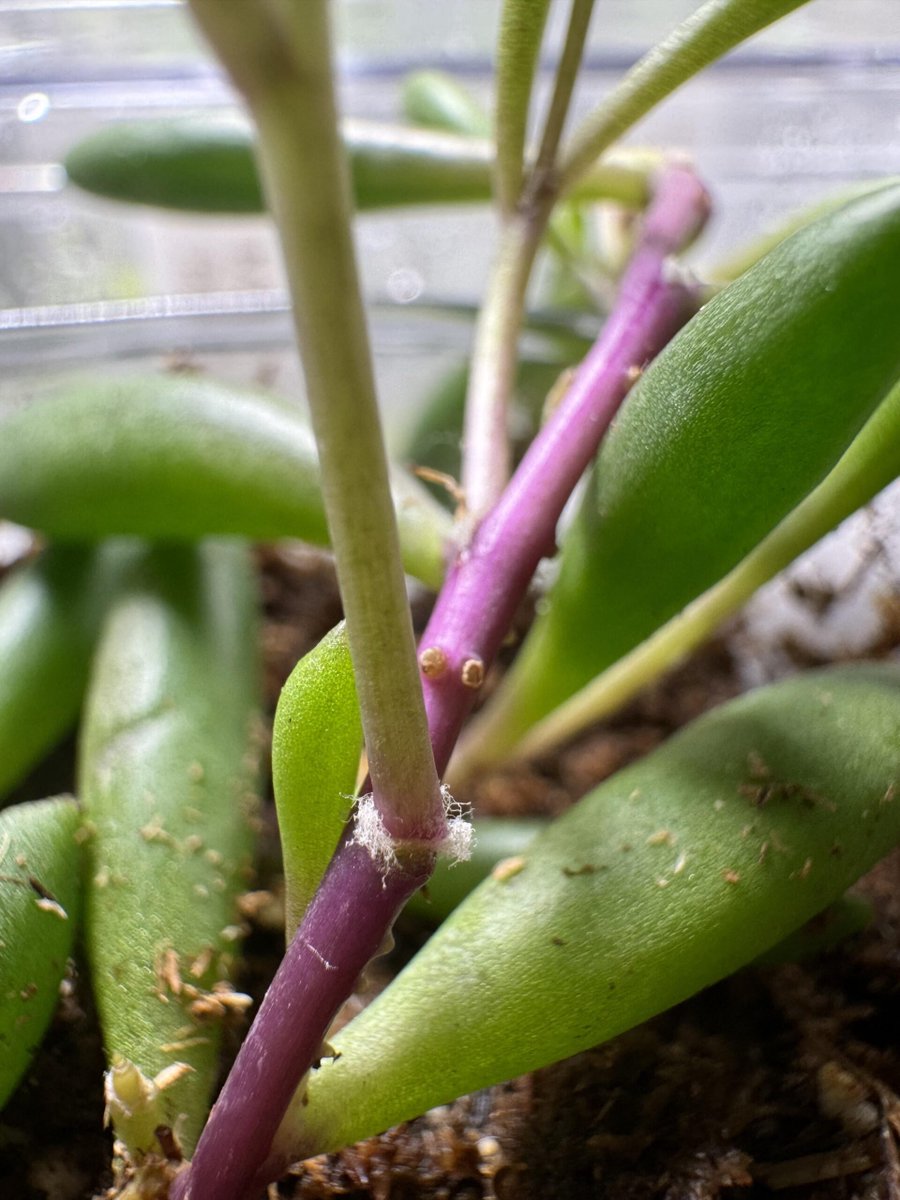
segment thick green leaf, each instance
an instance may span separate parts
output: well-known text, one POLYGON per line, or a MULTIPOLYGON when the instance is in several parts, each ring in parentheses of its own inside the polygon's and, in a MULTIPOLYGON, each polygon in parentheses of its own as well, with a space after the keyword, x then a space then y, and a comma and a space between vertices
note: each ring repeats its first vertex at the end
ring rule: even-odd
POLYGON ((224 1011, 208 993, 228 977, 237 935, 235 894, 246 882, 251 850, 257 740, 256 597, 249 555, 241 543, 206 543, 197 548, 171 546, 148 550, 109 612, 95 663, 81 741, 79 788, 90 838, 86 914, 86 941, 106 1052, 135 1064, 148 1082, 179 1061, 193 1069, 154 1098, 140 1134, 117 1123, 117 1131, 133 1150, 149 1149, 157 1124, 171 1125, 190 1149, 203 1122, 218 1069, 217 1050, 224 1011))
MULTIPOLYGON (((114 199, 187 211, 239 213, 256 213, 264 210, 255 156, 255 138, 247 122, 214 116, 191 116, 118 123, 91 135, 71 150, 64 163, 70 179, 86 190, 114 199)), ((493 152, 490 141, 448 133, 405 128, 350 120, 342 127, 349 155, 356 209, 363 210, 394 206, 489 201, 492 192, 493 152)), ((601 164, 585 176, 578 193, 641 207, 647 200, 647 169, 624 161, 616 165, 601 164)))
MULTIPOLYGON (((264 206, 254 154, 254 132, 246 122, 230 118, 198 117, 155 119, 116 124, 89 136, 69 153, 64 164, 71 180, 85 189, 115 199, 193 211, 245 213, 263 211, 264 206)), ((350 159, 356 207, 361 210, 399 205, 486 200, 490 197, 491 149, 488 142, 440 134, 435 136, 375 123, 352 121, 344 125, 344 138, 350 159)))
POLYGON ((702 718, 644 760, 609 779, 537 838, 522 854, 519 868, 489 879, 460 906, 392 985, 332 1041, 340 1057, 326 1063, 308 1080, 306 1101, 298 1095, 278 1139, 279 1148, 303 1156, 357 1141, 457 1096, 553 1062, 616 1035, 746 964, 829 904, 900 838, 900 670, 895 666, 868 666, 818 672, 750 694, 702 718))
MULTIPOLYGON (((900 476, 900 383, 884 399, 827 477, 761 541, 735 568, 623 658, 604 671, 528 731, 513 754, 537 755, 567 740, 591 724, 604 719, 705 640, 760 587, 900 476)), ((471 740, 471 758, 464 749, 457 764, 470 771, 480 753, 497 753, 498 745, 482 731, 471 740)))
POLYGON ((59 987, 73 943, 78 922, 80 899, 80 859, 76 838, 80 818, 76 805, 69 799, 54 799, 12 806, 0 815, 0 1108, 7 1102, 44 1034, 59 1001, 59 987))
POLYGON ((538 620, 498 699, 491 730, 497 745, 511 745, 531 725, 640 642, 734 567, 827 473, 900 373, 900 308, 893 300, 900 263, 900 183, 890 183, 826 216, 792 236, 703 308, 655 361, 629 397, 601 449, 596 470, 577 519, 565 540, 560 574, 545 615, 538 620))
POLYGON ((273 785, 284 862, 287 940, 291 939, 334 853, 352 803, 362 743, 362 730, 345 625, 341 623, 295 666, 281 693, 275 715, 272 744, 273 785))
MULTIPOLYGON (((92 540, 127 533, 154 539, 194 540, 208 535, 227 534, 263 540, 291 537, 325 545, 327 536, 314 439, 297 408, 269 395, 231 388, 196 376, 157 376, 66 380, 49 398, 16 410, 0 425, 0 514, 61 540, 92 540)), ((394 485, 405 564, 410 573, 433 585, 440 584, 449 519, 416 482, 396 473, 394 485)))
POLYGON ((0 586, 0 797, 10 790, 74 724, 87 681, 89 661, 103 611, 129 550, 126 546, 111 544, 98 548, 71 546, 51 547, 36 560, 15 570, 0 586))

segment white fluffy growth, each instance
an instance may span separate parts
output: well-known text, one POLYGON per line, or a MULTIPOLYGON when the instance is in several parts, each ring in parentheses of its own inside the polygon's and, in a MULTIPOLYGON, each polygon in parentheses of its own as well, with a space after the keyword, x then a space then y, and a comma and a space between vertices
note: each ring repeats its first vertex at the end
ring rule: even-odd
MULTIPOLYGON (((386 873, 396 862, 396 844, 386 829, 371 793, 359 798, 357 802, 353 842, 364 847, 381 870, 386 873)), ((452 859, 453 864, 469 859, 474 843, 473 828, 468 819, 469 811, 455 801, 447 787, 442 785, 441 793, 445 815, 447 819, 447 834, 437 848, 438 852, 452 859)))
POLYGON ((356 815, 353 842, 362 846, 368 851, 370 856, 383 872, 387 872, 396 862, 395 844, 387 830, 377 809, 373 796, 369 793, 359 798, 356 807, 356 815))
POLYGON ((469 819, 471 811, 468 807, 464 807, 455 800, 446 785, 442 785, 441 793, 448 829, 447 835, 439 848, 439 852, 452 859, 452 865, 470 858, 475 843, 474 831, 469 819))

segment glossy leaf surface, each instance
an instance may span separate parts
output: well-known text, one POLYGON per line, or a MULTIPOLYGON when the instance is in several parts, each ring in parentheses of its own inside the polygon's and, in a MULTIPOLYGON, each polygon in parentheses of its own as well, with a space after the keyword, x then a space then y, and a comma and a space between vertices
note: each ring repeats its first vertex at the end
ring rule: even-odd
POLYGON ((319 883, 335 849, 352 804, 362 740, 362 730, 345 627, 343 623, 330 632, 293 670, 281 693, 275 715, 272 744, 273 783, 285 872, 286 937, 289 942, 319 883))
MULTIPOLYGON (((231 388, 199 377, 170 375, 70 380, 64 383, 49 397, 15 411, 0 425, 0 514, 62 540, 94 540, 122 533, 160 539, 191 540, 222 533, 266 541, 290 537, 326 545, 327 534, 313 434, 295 407, 270 395, 231 388)), ((440 582, 448 517, 415 482, 398 473, 393 482, 407 570, 432 585, 440 582)))
POLYGON ((192 1069, 160 1095, 155 1122, 177 1127, 188 1149, 200 1131, 217 1071, 217 1049, 227 1000, 218 1008, 211 989, 228 980, 238 935, 235 894, 246 885, 252 844, 257 728, 256 599, 249 556, 242 544, 209 543, 199 546, 149 549, 108 614, 94 667, 80 747, 79 788, 90 838, 85 938, 106 1052, 130 1060, 148 1079, 179 1062, 192 1069))
POLYGON ((68 799, 56 799, 16 805, 0 814, 0 1108, 5 1104, 39 1045, 59 1001, 59 988, 72 948, 79 918, 81 859, 75 836, 81 819, 75 803, 68 799))
POLYGON ((830 903, 900 838, 900 761, 900 671, 894 666, 867 666, 817 672, 748 695, 700 719, 642 761, 615 775, 570 810, 524 851, 517 869, 488 880, 459 907, 391 986, 332 1041, 341 1057, 312 1074, 307 1106, 296 1100, 278 1142, 306 1154, 352 1143, 448 1100, 574 1054, 641 1022, 749 962, 830 903))
POLYGON ((628 398, 603 445, 579 515, 566 537, 559 580, 498 700, 499 739, 506 745, 594 676, 621 657, 729 571, 822 480, 900 373, 900 308, 891 300, 900 266, 900 184, 890 183, 799 231, 706 305, 653 363, 628 398))

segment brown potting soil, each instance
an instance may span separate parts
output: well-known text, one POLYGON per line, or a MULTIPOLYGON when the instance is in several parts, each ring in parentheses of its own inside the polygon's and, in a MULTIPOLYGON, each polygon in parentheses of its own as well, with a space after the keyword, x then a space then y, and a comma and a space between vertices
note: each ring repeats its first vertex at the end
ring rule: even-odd
MULTIPOLYGON (((296 1200, 425 1200, 651 1200, 784 1196, 785 1200, 900 1200, 900 850, 880 864, 856 889, 873 904, 872 924, 834 949, 805 962, 743 971, 650 1022, 586 1053, 528 1076, 465 1098, 362 1144, 298 1166, 271 1194, 296 1200)), ((101 1044, 87 984, 73 967, 56 1019, 31 1072, 0 1118, 0 1197, 18 1200, 80 1200, 108 1193, 111 1139, 103 1124, 101 1044)), ((716 640, 615 718, 542 763, 495 772, 481 779, 466 797, 479 813, 556 813, 615 770, 647 752, 683 723, 741 690, 727 640, 716 640)), ((287 671, 341 615, 336 585, 326 556, 291 550, 259 552, 266 619, 263 634, 267 704, 271 711, 287 671)), ((264 822, 257 891, 243 909, 251 928, 241 986, 258 1000, 278 961, 282 940, 277 924, 277 839, 270 810, 264 822)), ((373 990, 383 986, 426 936, 421 926, 400 920, 396 950, 371 971, 373 990)), ((71 782, 71 746, 38 777, 71 782)), ((900 641, 895 626, 876 649, 883 654, 900 641)))

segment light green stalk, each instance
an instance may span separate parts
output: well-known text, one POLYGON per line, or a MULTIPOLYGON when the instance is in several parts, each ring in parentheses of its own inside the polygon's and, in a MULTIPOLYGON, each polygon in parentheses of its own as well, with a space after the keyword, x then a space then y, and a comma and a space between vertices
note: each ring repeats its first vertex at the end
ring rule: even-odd
POLYGON ((560 139, 568 112, 583 53, 584 46, 595 0, 572 0, 570 18, 565 42, 556 74, 553 93, 547 114, 533 173, 538 183, 554 168, 560 139))
POLYGON ((550 0, 505 0, 502 9, 497 51, 495 124, 497 145, 495 181, 496 197, 501 214, 508 216, 515 211, 520 198, 524 176, 524 151, 531 96, 550 0))
POLYGON ((511 461, 507 423, 508 404, 517 367, 519 336, 530 274, 544 230, 549 209, 539 214, 517 214, 509 220, 503 231, 477 325, 465 408, 462 483, 469 515, 476 519, 482 518, 497 500, 509 477, 511 461))
POLYGON ((502 13, 498 50, 496 125, 496 197, 503 227, 476 333, 465 412, 462 481, 469 517, 477 522, 496 503, 510 475, 511 456, 507 426, 508 405, 515 375, 519 335, 531 271, 555 203, 556 191, 553 175, 558 141, 570 103, 593 0, 573 0, 564 49, 557 70, 553 95, 543 127, 537 164, 525 173, 524 147, 533 81, 548 8, 548 0, 507 0, 502 13))
POLYGON ((567 192, 601 154, 627 130, 664 98, 701 70, 757 32, 809 0, 708 0, 666 38, 644 56, 576 132, 560 166, 562 192, 567 192))
POLYGON ((323 0, 228 0, 192 0, 197 17, 247 101, 258 128, 260 164, 265 190, 279 229, 321 465, 323 493, 345 611, 374 790, 381 800, 383 816, 394 835, 424 836, 443 828, 442 809, 424 712, 377 405, 370 352, 352 241, 349 175, 338 127, 327 3, 323 0))

